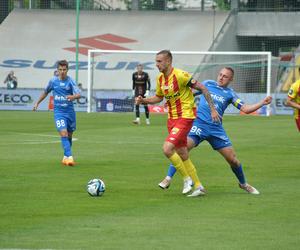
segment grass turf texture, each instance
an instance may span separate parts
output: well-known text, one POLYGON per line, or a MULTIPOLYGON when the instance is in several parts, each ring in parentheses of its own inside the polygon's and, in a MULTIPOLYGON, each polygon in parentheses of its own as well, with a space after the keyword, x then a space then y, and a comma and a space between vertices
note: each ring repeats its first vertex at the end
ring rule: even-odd
POLYGON ((131 124, 133 114, 95 114, 77 113, 77 130, 73 136, 79 139, 73 143, 73 155, 78 163, 76 167, 61 167, 62 151, 54 125, 52 113, 44 112, 11 112, 1 111, 0 116, 0 125, 0 249, 9 248, 38 249, 244 249, 299 249, 300 216, 299 211, 300 204, 299 137, 292 117, 285 116, 263 117, 241 116, 225 116, 224 124, 243 165, 248 181, 262 193, 258 196, 250 195, 239 188, 232 172, 220 155, 212 150, 206 142, 192 151, 191 157, 197 168, 200 178, 208 191, 208 195, 200 198, 187 198, 181 194, 182 182, 179 176, 175 177, 170 188, 166 190, 159 189, 157 185, 166 174, 168 163, 162 153, 162 144, 166 135, 165 116, 157 115, 151 117, 151 126, 135 126, 131 124), (103 178, 107 188, 103 198, 91 198, 86 191, 86 184, 91 178, 103 178))

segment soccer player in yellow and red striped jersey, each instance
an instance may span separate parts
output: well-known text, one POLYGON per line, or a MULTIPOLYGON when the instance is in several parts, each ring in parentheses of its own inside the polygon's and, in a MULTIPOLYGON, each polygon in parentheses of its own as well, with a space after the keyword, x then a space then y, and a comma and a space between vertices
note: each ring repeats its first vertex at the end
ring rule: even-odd
MULTIPOLYGON (((294 116, 299 133, 300 131, 300 79, 291 85, 291 86, 288 92, 288 95, 286 104, 289 106, 294 108, 294 116)), ((299 69, 299 75, 300 73, 300 67, 299 69)))
POLYGON ((219 115, 216 110, 212 99, 208 91, 204 85, 194 80, 190 74, 180 69, 173 68, 172 63, 172 53, 168 50, 162 50, 156 54, 156 65, 160 73, 157 78, 156 89, 156 95, 146 98, 140 96, 136 98, 136 104, 153 104, 161 102, 165 97, 168 108, 168 120, 167 125, 169 134, 165 140, 163 147, 163 151, 165 155, 173 164, 183 178, 184 184, 182 193, 185 194, 191 191, 190 179, 189 175, 194 183, 195 191, 199 196, 205 194, 205 190, 198 177, 196 169, 189 157, 189 154, 187 148, 187 135, 192 126, 195 116, 196 108, 192 91, 192 88, 199 90, 203 93, 211 110, 211 114, 213 121, 220 122, 219 115))

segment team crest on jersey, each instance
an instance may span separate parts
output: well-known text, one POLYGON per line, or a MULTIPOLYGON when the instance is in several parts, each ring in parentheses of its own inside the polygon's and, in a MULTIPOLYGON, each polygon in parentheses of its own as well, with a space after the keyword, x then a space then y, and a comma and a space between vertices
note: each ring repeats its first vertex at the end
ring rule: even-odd
POLYGON ((290 95, 294 94, 293 93, 293 89, 290 89, 288 93, 290 95))
POLYGON ((171 131, 171 134, 175 134, 174 135, 178 133, 179 129, 179 128, 174 127, 171 131))
POLYGON ((62 82, 60 82, 60 87, 62 87, 66 85, 62 82))
POLYGON ((184 76, 188 78, 189 76, 190 75, 186 72, 183 72, 184 76))
POLYGON ((173 88, 173 84, 169 84, 171 85, 167 85, 163 86, 163 89, 166 90, 172 90, 173 88))
POLYGON ((193 80, 192 78, 191 83, 193 86, 196 82, 196 80, 194 79, 193 80))

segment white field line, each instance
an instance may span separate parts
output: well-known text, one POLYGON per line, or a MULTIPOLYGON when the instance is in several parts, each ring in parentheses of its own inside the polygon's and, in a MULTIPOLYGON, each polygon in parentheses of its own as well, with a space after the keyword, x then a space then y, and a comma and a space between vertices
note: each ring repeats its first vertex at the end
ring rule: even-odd
MULTIPOLYGON (((50 138, 55 138, 58 140, 49 139, 51 140, 43 139, 35 139, 25 140, 27 139, 22 140, 22 136, 21 138, 18 138, 23 141, 11 142, 1 142, 0 145, 33 145, 46 144, 61 143, 60 137, 61 136, 56 135, 42 134, 28 133, 24 133, 14 132, 13 134, 29 136, 34 136, 50 138)), ((73 136, 72 141, 76 141, 79 139, 74 137, 73 136)))

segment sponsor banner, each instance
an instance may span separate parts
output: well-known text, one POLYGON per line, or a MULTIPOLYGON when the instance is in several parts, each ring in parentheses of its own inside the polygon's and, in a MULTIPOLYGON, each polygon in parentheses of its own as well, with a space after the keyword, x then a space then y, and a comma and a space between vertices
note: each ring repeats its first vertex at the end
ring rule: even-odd
MULTIPOLYGON (((34 102, 38 99, 42 92, 42 89, 15 89, 11 90, 2 88, 1 90, 0 88, 0 110, 32 110, 34 102)), ((42 110, 47 110, 48 108, 48 103, 49 99, 47 96, 47 100, 46 98, 43 103, 41 103, 39 108, 42 110)))
MULTIPOLYGON (((93 90, 93 97, 95 102, 93 110, 104 112, 132 112, 134 109, 134 101, 131 96, 131 90, 93 90), (113 101, 113 109, 109 102, 109 101, 113 101)), ((0 88, 0 110, 32 110, 34 104, 38 99, 43 91, 43 89, 12 89, 0 88)), ((273 95, 273 100, 271 106, 271 114, 274 115, 278 114, 281 115, 293 115, 293 109, 285 104, 286 103, 287 93, 279 93, 273 95)), ((238 96, 247 104, 252 104, 261 101, 266 95, 262 93, 238 93, 238 96)), ((73 102, 76 111, 80 111, 87 112, 87 93, 84 89, 81 94, 81 98, 73 102)), ((45 111, 53 109, 51 101, 51 94, 49 94, 45 100, 39 105, 39 110, 45 111)), ((157 113, 166 113, 168 109, 163 105, 149 105, 150 112, 157 113)), ((229 105, 226 111, 226 114, 238 114, 241 112, 232 105, 229 105)), ((266 108, 265 106, 255 112, 258 115, 266 115, 266 108)), ((198 103, 200 96, 195 97, 195 102, 198 103)), ((144 109, 140 109, 141 112, 144 112, 144 109)))
MULTIPOLYGON (((43 92, 43 89, 16 89, 12 90, 1 88, 0 91, 0 110, 32 110, 34 104, 38 99, 43 92)), ((87 111, 87 100, 86 93, 84 90, 79 100, 74 101, 74 106, 76 111, 87 111)), ((39 104, 38 110, 45 111, 49 110, 53 110, 53 104, 51 99, 52 95, 50 93, 44 100, 44 101, 39 104)))
POLYGON ((274 109, 274 114, 285 115, 293 115, 293 108, 290 107, 286 105, 287 93, 278 93, 273 95, 272 108, 272 112, 274 109))
POLYGON ((133 112, 134 108, 134 103, 132 99, 96 99, 96 102, 97 112, 133 112))

